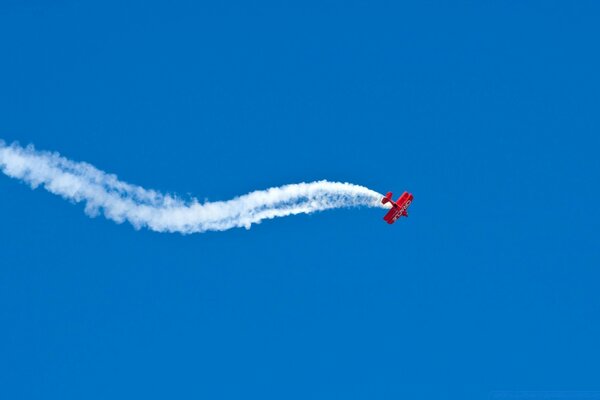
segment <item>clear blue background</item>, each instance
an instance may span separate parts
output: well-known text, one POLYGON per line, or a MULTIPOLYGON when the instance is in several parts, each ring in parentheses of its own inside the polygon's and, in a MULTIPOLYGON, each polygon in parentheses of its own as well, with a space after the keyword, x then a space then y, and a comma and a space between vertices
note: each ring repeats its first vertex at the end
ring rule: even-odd
POLYGON ((483 399, 497 390, 600 390, 600 249, 599 245, 600 5, 597 1, 481 2, 299 2, 232 2, 221 7, 193 1, 3 1, 0 6, 0 138, 59 152, 72 159, 86 161, 144 187, 214 200, 282 184, 323 179, 359 183, 381 192, 411 190, 416 197, 409 218, 389 227, 382 221, 382 209, 342 210, 269 221, 250 229, 194 235, 159 234, 84 216, 83 208, 0 175, 0 398, 9 399, 203 398, 208 399, 483 399))

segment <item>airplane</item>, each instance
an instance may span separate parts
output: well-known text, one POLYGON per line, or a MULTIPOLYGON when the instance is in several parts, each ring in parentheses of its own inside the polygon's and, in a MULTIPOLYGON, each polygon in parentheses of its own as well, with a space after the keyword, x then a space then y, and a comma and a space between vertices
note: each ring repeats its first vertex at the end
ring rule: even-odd
POLYGON ((391 203, 391 208, 389 212, 383 218, 388 224, 392 224, 402 216, 408 217, 407 209, 411 203, 414 197, 411 193, 405 192, 394 202, 392 199, 392 192, 388 192, 385 197, 382 198, 382 204, 391 203))

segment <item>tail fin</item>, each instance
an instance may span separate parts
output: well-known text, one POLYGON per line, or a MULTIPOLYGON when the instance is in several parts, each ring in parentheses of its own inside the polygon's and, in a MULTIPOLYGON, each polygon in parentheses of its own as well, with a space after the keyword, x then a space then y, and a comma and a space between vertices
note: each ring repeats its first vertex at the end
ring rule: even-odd
POLYGON ((382 204, 386 204, 386 203, 390 202, 390 201, 392 197, 392 192, 388 192, 382 199, 382 204))

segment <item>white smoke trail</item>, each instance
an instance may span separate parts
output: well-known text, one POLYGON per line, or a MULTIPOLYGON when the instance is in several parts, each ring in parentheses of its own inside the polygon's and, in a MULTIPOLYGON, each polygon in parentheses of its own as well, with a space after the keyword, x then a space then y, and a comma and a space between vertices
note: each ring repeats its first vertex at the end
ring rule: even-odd
POLYGON ((50 192, 77 203, 84 202, 86 214, 93 216, 103 213, 108 219, 121 223, 127 220, 136 228, 146 227, 157 232, 179 232, 183 234, 210 231, 220 231, 238 227, 247 227, 266 219, 338 208, 362 206, 386 208, 380 203, 382 195, 365 187, 347 183, 322 181, 287 185, 254 192, 226 201, 200 203, 194 199, 184 201, 176 197, 119 181, 115 175, 105 173, 86 163, 70 161, 56 153, 38 151, 32 146, 22 147, 15 143, 7 145, 0 139, 0 168, 4 174, 28 184, 34 189, 41 185, 50 192))

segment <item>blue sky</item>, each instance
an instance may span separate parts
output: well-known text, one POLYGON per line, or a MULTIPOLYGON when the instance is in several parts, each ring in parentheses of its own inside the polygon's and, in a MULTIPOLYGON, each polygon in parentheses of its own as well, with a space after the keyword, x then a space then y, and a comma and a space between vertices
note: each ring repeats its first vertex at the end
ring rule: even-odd
POLYGON ((598 51, 600 5, 596 2, 475 2, 449 5, 445 2, 300 2, 296 4, 232 2, 219 6, 190 1, 20 2, 13 0, 0 4, 0 138, 59 152, 72 159, 86 161, 141 186, 216 201, 270 186, 322 179, 354 182, 382 192, 410 190, 416 196, 409 218, 389 227, 382 220, 382 209, 341 210, 269 221, 252 228, 194 235, 160 234, 85 216, 82 207, 0 175, 0 397, 13 399, 198 398, 326 399, 341 398, 482 399, 499 390, 600 390, 598 371, 600 320, 598 225, 600 58, 598 51))

